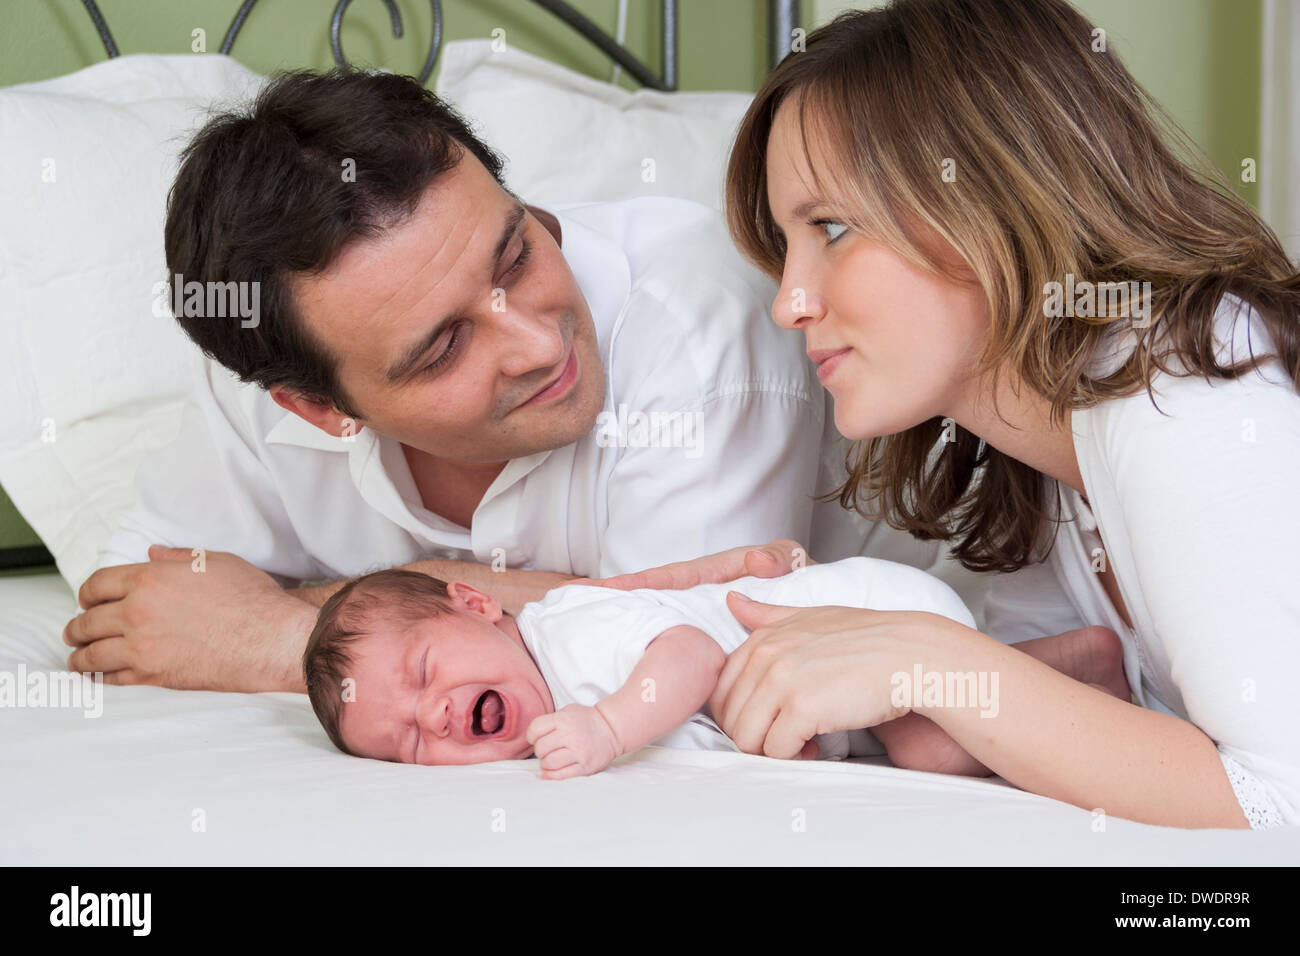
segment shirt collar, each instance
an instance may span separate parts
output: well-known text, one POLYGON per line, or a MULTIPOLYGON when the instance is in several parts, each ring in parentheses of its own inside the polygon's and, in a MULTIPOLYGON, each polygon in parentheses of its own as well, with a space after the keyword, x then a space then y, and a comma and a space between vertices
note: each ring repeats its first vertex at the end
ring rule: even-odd
POLYGON ((355 435, 347 437, 336 437, 311 424, 294 412, 285 411, 281 418, 274 424, 266 434, 264 440, 268 444, 289 444, 323 451, 348 452, 363 440, 368 444, 374 437, 365 427, 359 427, 355 435))

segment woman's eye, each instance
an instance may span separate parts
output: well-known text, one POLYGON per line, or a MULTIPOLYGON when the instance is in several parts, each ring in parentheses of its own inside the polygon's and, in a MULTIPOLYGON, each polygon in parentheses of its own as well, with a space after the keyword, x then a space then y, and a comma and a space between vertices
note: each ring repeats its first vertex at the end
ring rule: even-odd
POLYGON ((832 243, 839 239, 844 233, 848 231, 848 227, 835 221, 821 219, 823 220, 815 220, 813 224, 822 228, 825 235, 827 236, 828 244, 832 243))

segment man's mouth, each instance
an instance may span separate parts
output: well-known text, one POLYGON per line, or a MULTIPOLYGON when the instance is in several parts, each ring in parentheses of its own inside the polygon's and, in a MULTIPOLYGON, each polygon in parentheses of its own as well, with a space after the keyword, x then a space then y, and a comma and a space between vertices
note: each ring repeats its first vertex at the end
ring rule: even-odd
POLYGON ((488 737, 498 733, 504 728, 506 715, 504 700, 497 692, 488 689, 478 698, 472 712, 470 730, 474 737, 488 737))
POLYGON ((569 392, 578 375, 578 368, 576 358, 576 349, 571 347, 564 367, 552 382, 541 389, 519 407, 547 404, 551 401, 569 392))

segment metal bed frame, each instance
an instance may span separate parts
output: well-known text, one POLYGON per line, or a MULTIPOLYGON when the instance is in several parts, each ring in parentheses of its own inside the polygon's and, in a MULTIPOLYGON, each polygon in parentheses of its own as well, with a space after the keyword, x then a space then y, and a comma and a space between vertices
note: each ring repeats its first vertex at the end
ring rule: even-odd
MULTIPOLYGON (((678 0, 661 0, 662 61, 660 72, 654 72, 591 20, 564 0, 530 0, 563 21, 608 56, 644 87, 665 91, 676 91, 678 83, 678 0)), ((792 32, 800 22, 800 0, 767 0, 769 27, 769 66, 773 67, 789 52, 792 32)), ((441 48, 443 17, 440 0, 430 0, 433 27, 429 50, 418 80, 423 86, 432 74, 441 48)), ((337 0, 330 24, 330 43, 334 59, 340 67, 350 66, 342 50, 340 35, 343 16, 353 0, 337 0)), ((94 0, 81 0, 111 58, 118 56, 119 52, 108 25, 94 0)), ((226 33, 218 52, 229 54, 241 29, 258 0, 243 0, 226 33)), ((403 36, 402 18, 394 0, 382 0, 389 13, 395 39, 403 36)))

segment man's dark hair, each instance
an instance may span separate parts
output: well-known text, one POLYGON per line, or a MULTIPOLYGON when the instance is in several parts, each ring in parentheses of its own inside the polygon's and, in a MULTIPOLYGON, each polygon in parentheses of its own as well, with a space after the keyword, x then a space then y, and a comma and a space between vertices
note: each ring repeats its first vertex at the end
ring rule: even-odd
POLYGON ((340 727, 343 698, 343 682, 355 664, 347 646, 368 634, 378 619, 386 626, 404 629, 429 618, 455 612, 444 581, 425 574, 394 568, 371 573, 347 583, 323 604, 305 649, 303 660, 304 677, 311 705, 327 735, 339 750, 355 756, 342 739, 340 727))
POLYGON ((247 108, 218 114, 206 123, 181 154, 181 165, 168 197, 165 244, 169 283, 179 274, 184 282, 260 282, 259 320, 255 327, 242 327, 240 319, 177 315, 187 334, 204 352, 245 380, 267 388, 277 383, 331 402, 346 415, 361 415, 338 384, 336 358, 313 338, 295 307, 287 280, 291 273, 320 273, 354 240, 376 238, 414 213, 425 190, 470 151, 504 189, 503 160, 476 136, 456 111, 409 76, 336 68, 325 73, 302 70, 279 73, 266 84, 247 108), (345 179, 345 161, 351 161, 355 182, 345 179))

